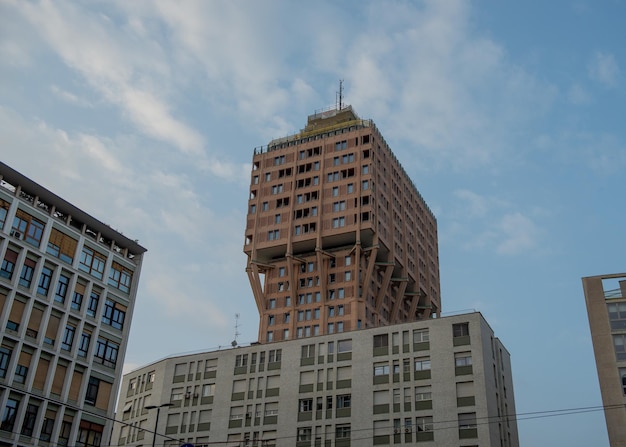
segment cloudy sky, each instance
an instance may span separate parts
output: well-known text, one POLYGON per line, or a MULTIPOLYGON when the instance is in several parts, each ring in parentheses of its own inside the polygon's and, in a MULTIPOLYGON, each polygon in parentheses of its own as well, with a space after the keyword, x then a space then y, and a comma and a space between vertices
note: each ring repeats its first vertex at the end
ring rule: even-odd
MULTIPOLYGON (((334 103, 339 79, 345 79, 345 98, 363 118, 373 119, 438 218, 443 313, 480 309, 512 354, 518 414, 601 406, 580 277, 625 271, 626 109, 626 5, 622 0, 538 1, 344 1, 340 2, 234 1, 0 1, 0 158, 6 163, 147 247, 126 361, 127 370, 176 353, 211 349, 229 344, 235 334, 235 314, 239 313, 239 342, 255 341, 259 320, 245 272, 245 257, 242 252, 250 165, 253 148, 303 128, 308 114, 334 103)), ((608 446, 603 413, 586 410, 582 413, 519 420, 522 445, 608 446)))

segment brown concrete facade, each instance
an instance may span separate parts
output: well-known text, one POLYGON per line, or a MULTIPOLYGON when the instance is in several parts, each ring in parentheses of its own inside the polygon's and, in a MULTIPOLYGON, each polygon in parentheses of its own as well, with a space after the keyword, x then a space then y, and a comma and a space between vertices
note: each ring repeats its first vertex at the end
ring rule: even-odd
POLYGON ((320 335, 425 319, 440 315, 440 295, 437 224, 433 214, 372 121, 360 119, 349 106, 340 110, 333 109, 309 116, 307 126, 297 135, 272 141, 267 147, 256 149, 253 157, 244 250, 248 257, 247 271, 260 316, 259 341, 266 342, 320 335))
POLYGON ((582 278, 595 357, 608 432, 611 447, 626 447, 626 273, 621 274, 605 275, 582 278))

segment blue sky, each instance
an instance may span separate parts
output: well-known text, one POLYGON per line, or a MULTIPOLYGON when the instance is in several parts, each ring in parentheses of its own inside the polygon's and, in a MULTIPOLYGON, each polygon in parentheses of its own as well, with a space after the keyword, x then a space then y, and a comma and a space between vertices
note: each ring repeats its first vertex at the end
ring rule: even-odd
MULTIPOLYGON (((363 118, 373 119, 438 218, 443 312, 480 309, 511 353, 518 413, 601 405, 580 277, 625 271, 626 107, 626 4, 622 1, 453 1, 233 2, 185 1, 37 2, 0 0, 0 154, 3 161, 147 247, 126 361, 127 370, 169 355, 228 345, 234 336, 235 313, 240 313, 239 342, 255 341, 258 317, 244 269, 243 240, 252 148, 303 128, 309 113, 334 103, 339 79, 345 79, 345 98, 363 118)), ((587 413, 519 421, 520 439, 523 446, 567 445, 571 447, 609 445, 602 412, 587 413)))

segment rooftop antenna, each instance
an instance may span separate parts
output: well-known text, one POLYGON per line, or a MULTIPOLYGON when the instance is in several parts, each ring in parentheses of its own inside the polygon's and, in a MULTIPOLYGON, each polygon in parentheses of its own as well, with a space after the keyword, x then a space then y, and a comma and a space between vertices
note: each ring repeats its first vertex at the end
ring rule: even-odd
POLYGON ((239 324, 239 319, 240 315, 241 314, 237 313, 235 315, 235 328, 234 339, 231 343, 232 348, 233 347, 237 347, 238 346, 238 342, 237 339, 240 334, 238 330, 239 324))
POLYGON ((337 109, 340 111, 343 107, 343 80, 339 80, 339 84, 338 101, 338 105, 337 109))

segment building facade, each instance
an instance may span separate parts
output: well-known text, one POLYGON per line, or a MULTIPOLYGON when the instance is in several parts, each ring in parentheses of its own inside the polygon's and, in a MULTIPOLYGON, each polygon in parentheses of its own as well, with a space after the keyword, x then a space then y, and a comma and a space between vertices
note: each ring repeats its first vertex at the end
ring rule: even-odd
POLYGON ((611 447, 626 447, 626 273, 617 274, 586 277, 582 279, 598 375, 609 439, 611 447))
POLYGON ((6 165, 0 163, 0 332, 0 446, 52 445, 91 446, 107 445, 135 301, 144 248, 6 165))
POLYGON ((140 368, 124 376, 111 445, 136 447, 150 444, 172 446, 191 443, 197 446, 222 445, 232 447, 270 447, 274 446, 329 447, 423 444, 453 446, 518 446, 510 356, 481 315, 477 312, 350 332, 171 357, 140 368))
POLYGON ((248 256, 247 271, 260 317, 259 339, 262 343, 369 328, 439 316, 441 307, 440 296, 437 225, 435 217, 371 120, 361 120, 350 106, 334 108, 309 116, 307 126, 297 135, 271 141, 267 147, 254 149, 244 251, 248 256))

